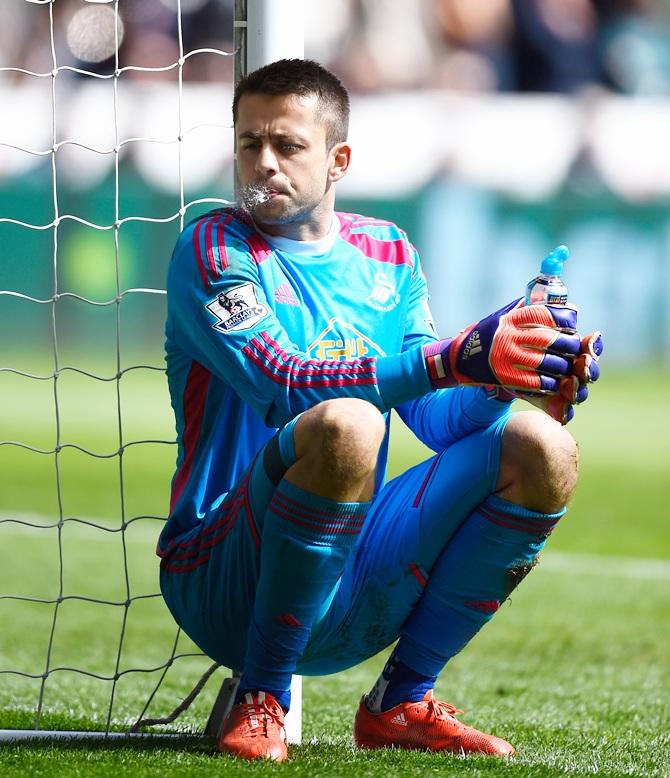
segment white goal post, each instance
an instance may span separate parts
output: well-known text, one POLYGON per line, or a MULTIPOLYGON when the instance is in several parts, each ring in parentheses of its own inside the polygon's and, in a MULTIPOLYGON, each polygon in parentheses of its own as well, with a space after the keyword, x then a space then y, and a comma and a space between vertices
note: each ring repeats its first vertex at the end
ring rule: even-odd
MULTIPOLYGON (((157 515, 135 515, 129 508, 123 486, 133 479, 128 453, 143 444, 174 446, 174 439, 125 439, 122 383, 138 372, 161 374, 163 366, 152 364, 121 365, 122 306, 131 300, 160 299, 165 289, 125 285, 122 272, 127 262, 119 232, 129 225, 144 227, 172 223, 182 228, 188 208, 201 203, 227 203, 225 199, 209 198, 185 200, 183 143, 190 130, 186 131, 183 66, 196 53, 235 57, 235 81, 248 72, 279 58, 304 58, 304 0, 235 0, 232 53, 213 49, 185 50, 182 27, 182 0, 172 0, 177 12, 178 61, 158 68, 119 65, 119 47, 122 29, 120 0, 84 0, 92 7, 108 6, 113 13, 113 72, 105 74, 59 63, 57 38, 64 39, 64 30, 55 30, 55 0, 22 0, 48 13, 52 68, 44 73, 10 65, 0 67, 0 77, 29 79, 50 86, 51 148, 33 148, 21 137, 0 138, 0 164, 3 152, 25 155, 50 165, 51 191, 44 192, 44 210, 51 212, 52 220, 39 222, 0 212, 0 226, 20 230, 32 236, 51 235, 51 280, 45 279, 49 294, 34 294, 24 288, 0 288, 0 302, 15 302, 46 313, 53 370, 38 372, 0 359, 0 376, 46 387, 52 395, 54 444, 48 445, 8 436, 0 429, 0 452, 28 453, 53 462, 56 483, 53 516, 0 512, 0 530, 7 529, 45 539, 52 532, 57 568, 57 591, 37 596, 17 589, 0 590, 0 606, 45 608, 49 611, 45 655, 39 668, 5 666, 0 637, 0 682, 16 679, 34 682, 37 694, 33 728, 0 728, 0 743, 37 739, 185 737, 181 734, 135 732, 170 669, 179 673, 177 661, 195 654, 178 650, 179 631, 168 659, 150 668, 126 667, 120 662, 128 641, 128 612, 147 603, 165 607, 158 592, 134 594, 128 565, 129 528, 166 519, 157 515), (176 143, 179 173, 179 209, 167 217, 143 215, 122 216, 119 156, 140 142, 158 144, 176 143), (178 102, 178 133, 170 140, 145 137, 121 137, 118 105, 120 85, 127 73, 174 70, 177 76, 178 102), (102 675, 54 658, 54 635, 62 628, 63 612, 72 604, 103 606, 120 614, 120 634, 116 637, 114 672, 102 675), (64 508, 63 457, 74 451, 95 462, 116 462, 120 509, 117 526, 109 526, 72 514, 64 508), (63 402, 59 389, 65 377, 81 377, 112 390, 113 415, 117 420, 118 436, 112 451, 99 452, 63 434, 63 402), (70 224, 112 239, 115 293, 111 299, 97 299, 68 290, 61 276, 59 239, 70 224), (102 591, 97 580, 94 593, 72 594, 66 590, 68 552, 65 538, 70 527, 110 534, 121 539, 121 594, 102 591), (59 198, 63 149, 83 148, 95 159, 112 159, 113 201, 110 205, 111 220, 92 221, 62 207, 59 198), (103 148, 62 137, 64 123, 59 113, 63 73, 90 82, 109 83, 113 117, 113 145, 103 148), (89 308, 110 311, 117 368, 109 375, 67 362, 67 335, 57 323, 59 306, 71 301, 89 308), (96 717, 103 727, 95 731, 53 728, 49 725, 48 687, 55 673, 71 673, 75 679, 102 681, 111 687, 109 706, 96 717), (120 722, 115 715, 115 699, 121 680, 141 677, 142 672, 160 675, 146 702, 137 696, 138 716, 120 722)), ((203 733, 215 738, 230 707, 237 684, 235 677, 224 680, 203 733)), ((302 716, 302 680, 296 676, 292 688, 292 706, 286 721, 289 742, 300 743, 302 716)), ((203 685, 216 668, 212 666, 201 680, 203 685)), ((3 322, 3 327, 11 330, 11 321, 3 322)), ((188 697, 178 708, 191 703, 188 697)), ((30 261, 27 256, 12 261, 30 261)), ((156 564, 149 557, 147 567, 156 564)))

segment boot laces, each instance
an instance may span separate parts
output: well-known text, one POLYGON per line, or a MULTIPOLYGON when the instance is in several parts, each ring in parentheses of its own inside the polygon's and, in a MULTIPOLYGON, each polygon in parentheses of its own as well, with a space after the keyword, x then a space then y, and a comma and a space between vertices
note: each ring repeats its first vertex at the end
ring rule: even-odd
POLYGON ((429 715, 439 719, 450 718, 454 719, 456 715, 462 714, 464 712, 449 703, 432 698, 427 702, 429 715))
POLYGON ((240 713, 246 720, 250 736, 263 735, 268 736, 268 723, 273 722, 278 728, 282 729, 284 725, 282 709, 278 707, 268 705, 267 701, 262 702, 240 703, 240 713), (256 722, 254 725, 254 718, 256 722))

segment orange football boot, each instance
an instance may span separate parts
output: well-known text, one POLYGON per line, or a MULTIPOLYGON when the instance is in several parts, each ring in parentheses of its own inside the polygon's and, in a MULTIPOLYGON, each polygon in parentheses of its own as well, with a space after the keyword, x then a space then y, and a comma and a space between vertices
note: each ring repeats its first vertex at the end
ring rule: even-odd
POLYGON ((217 745, 219 751, 228 753, 247 759, 269 759, 275 761, 284 761, 287 757, 287 741, 284 723, 284 711, 271 694, 261 691, 246 693, 241 701, 232 708, 223 725, 217 745))
POLYGON ((398 747, 408 749, 419 749, 431 751, 445 751, 462 754, 477 753, 499 756, 508 756, 514 754, 513 746, 501 738, 481 732, 458 721, 454 716, 463 712, 449 704, 435 700, 431 689, 425 695, 422 701, 401 703, 384 712, 372 713, 366 707, 362 698, 354 723, 354 740, 359 747, 368 748, 398 747))

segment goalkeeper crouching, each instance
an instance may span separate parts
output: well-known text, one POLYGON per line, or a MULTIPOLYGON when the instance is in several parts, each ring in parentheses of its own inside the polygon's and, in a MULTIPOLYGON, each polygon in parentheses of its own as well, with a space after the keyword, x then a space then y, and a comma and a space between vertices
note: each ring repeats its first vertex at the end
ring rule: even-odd
POLYGON ((513 302, 449 339, 437 338, 428 307, 428 291, 417 253, 404 232, 390 222, 335 210, 335 188, 349 168, 348 95, 336 77, 312 61, 280 60, 245 76, 235 90, 233 109, 242 200, 240 206, 215 210, 191 222, 180 235, 169 267, 166 336, 168 376, 179 442, 169 519, 159 539, 162 593, 177 622, 208 656, 242 674, 236 702, 219 735, 218 749, 245 758, 286 759, 285 721, 292 674, 319 675, 342 671, 394 644, 381 676, 360 702, 353 729, 355 742, 362 748, 396 747, 505 756, 515 752, 507 741, 464 725, 455 706, 435 699, 432 688, 446 664, 474 638, 531 568, 574 491, 578 466, 577 446, 564 426, 598 374, 600 335, 579 336, 575 308, 513 302), (384 482, 391 408, 436 455, 389 482, 384 482), (546 412, 510 415, 510 402, 521 395, 546 412))

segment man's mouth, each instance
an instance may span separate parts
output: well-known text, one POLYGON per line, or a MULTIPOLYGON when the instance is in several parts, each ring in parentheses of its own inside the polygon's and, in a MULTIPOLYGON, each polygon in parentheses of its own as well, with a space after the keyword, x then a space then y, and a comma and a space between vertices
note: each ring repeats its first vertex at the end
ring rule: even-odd
POLYGON ((269 197, 274 197, 282 195, 286 196, 290 193, 285 189, 271 186, 266 186, 266 190, 269 197))
POLYGON ((252 184, 242 187, 239 194, 243 205, 249 210, 252 210, 258 206, 268 201, 270 198, 269 190, 264 184, 252 184))
POLYGON ((289 194, 285 190, 272 187, 262 183, 252 183, 242 188, 240 194, 240 198, 243 204, 248 210, 252 210, 262 205, 279 196, 289 194))

